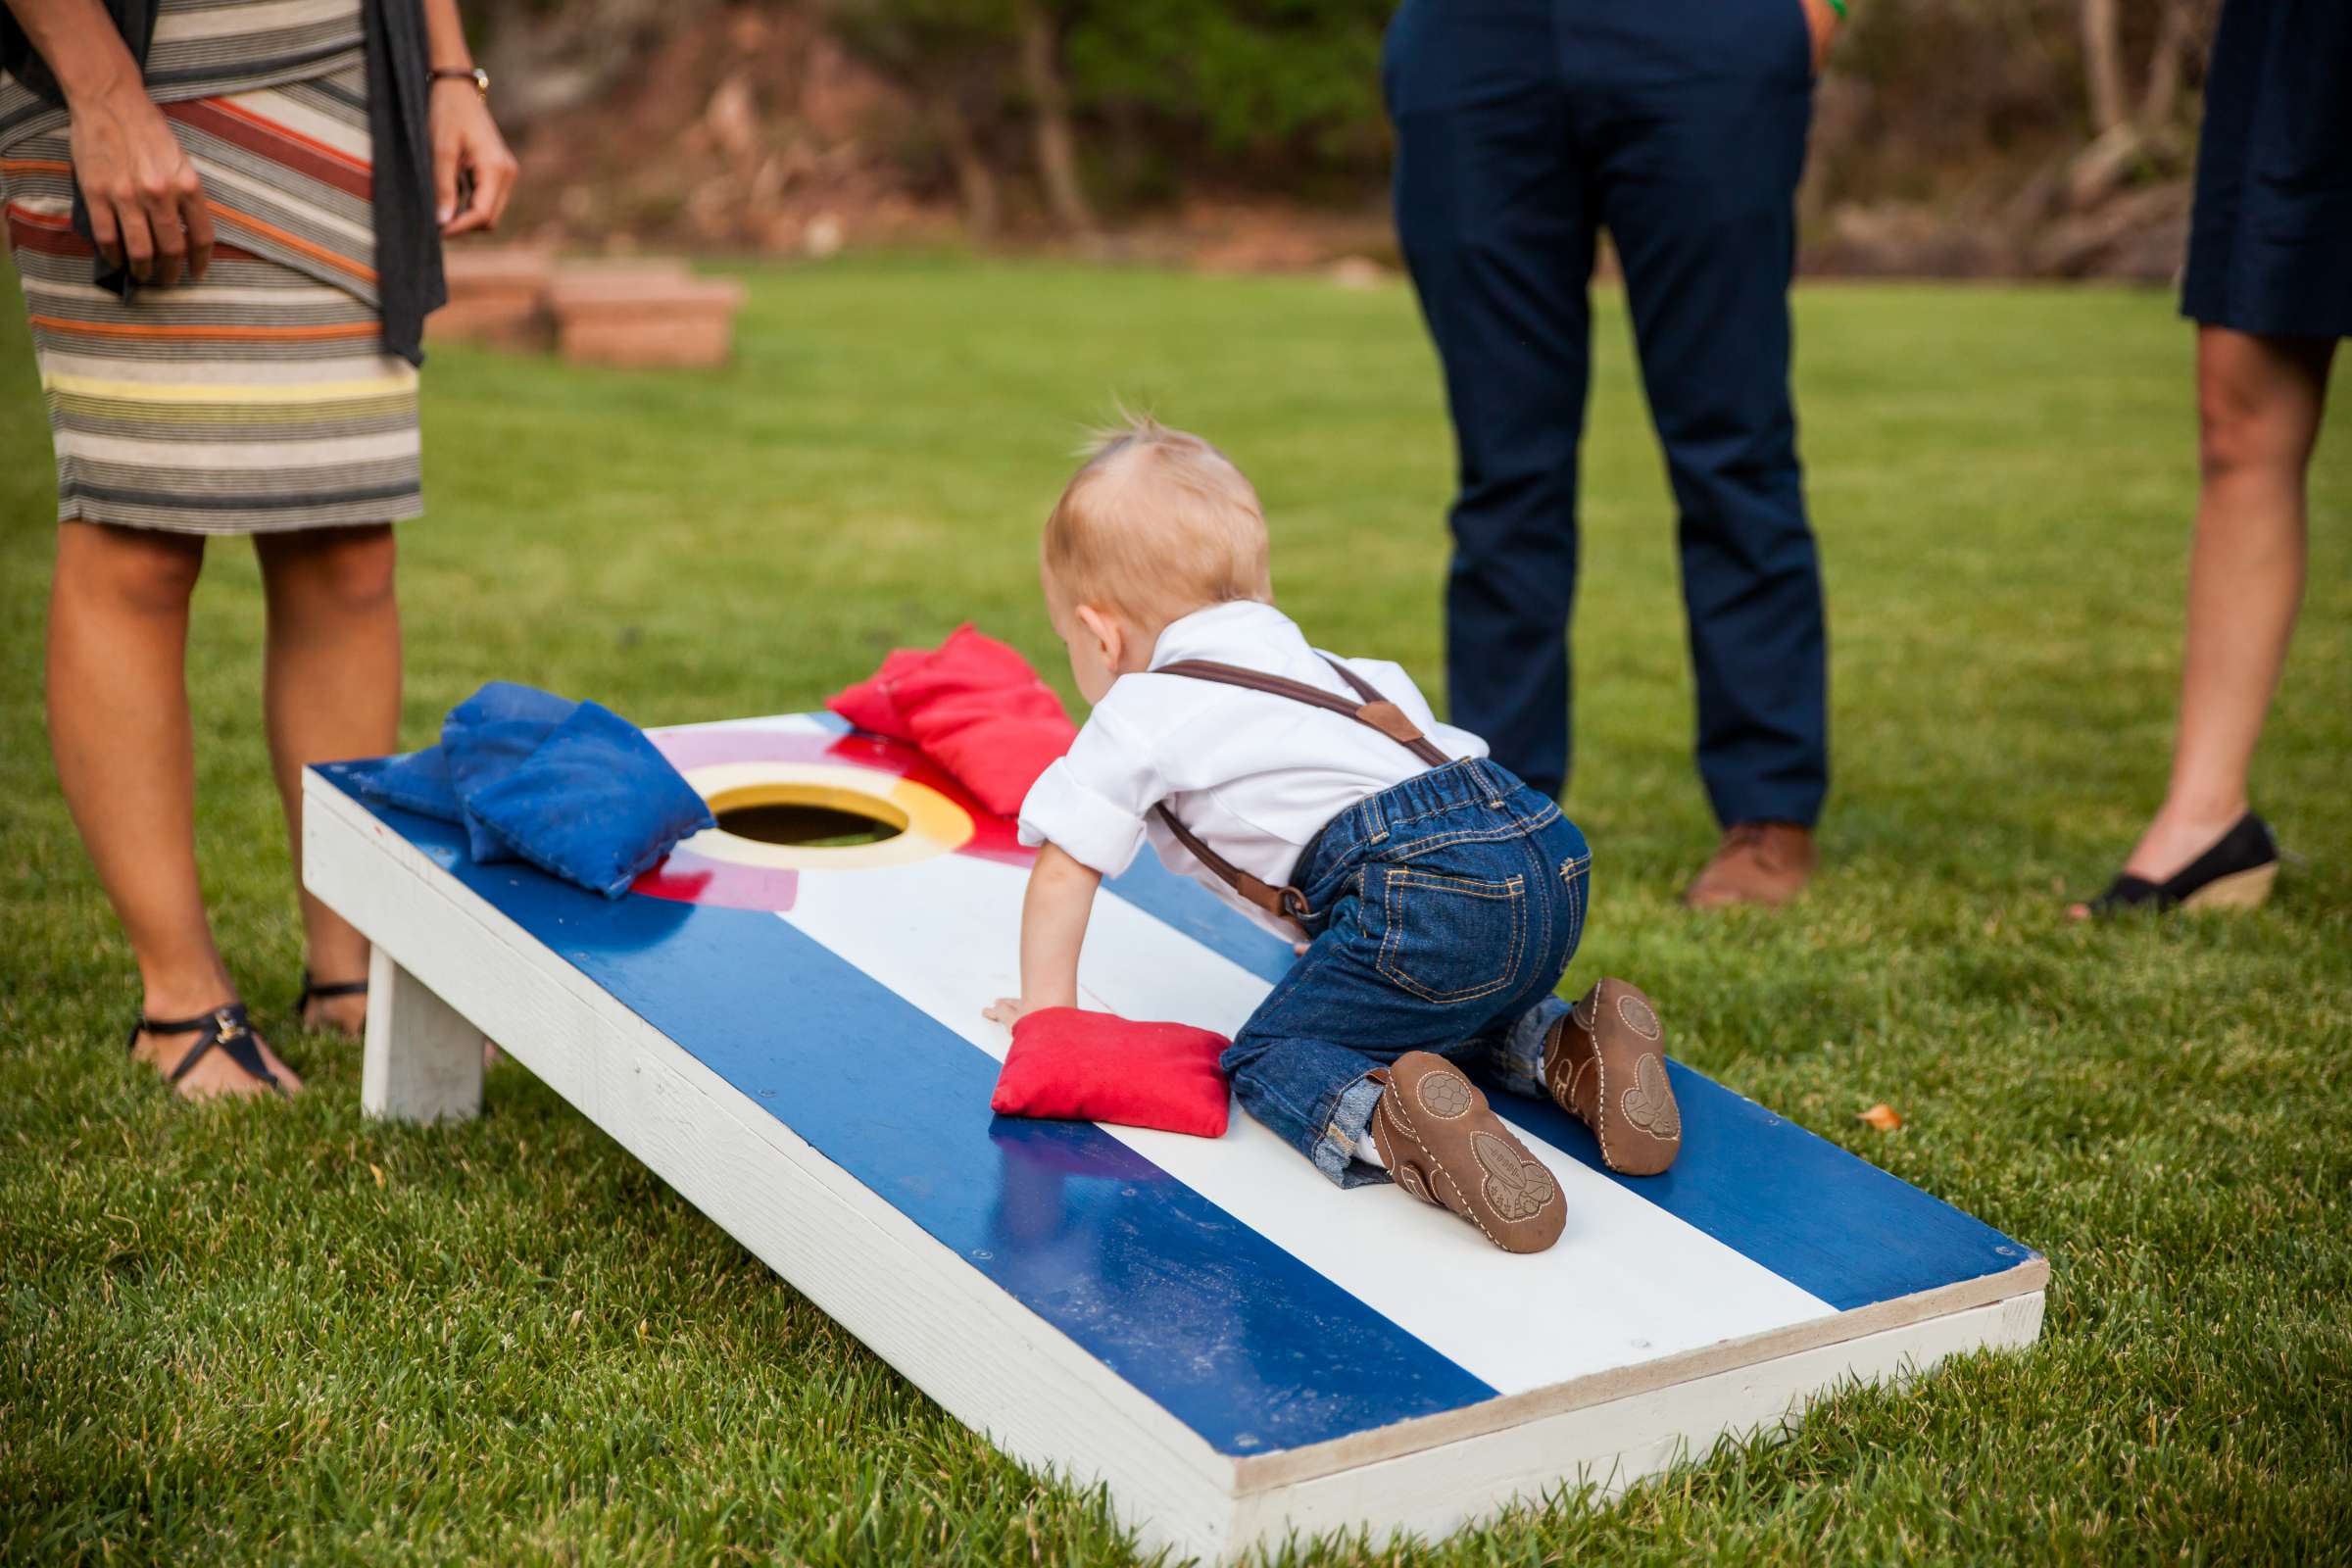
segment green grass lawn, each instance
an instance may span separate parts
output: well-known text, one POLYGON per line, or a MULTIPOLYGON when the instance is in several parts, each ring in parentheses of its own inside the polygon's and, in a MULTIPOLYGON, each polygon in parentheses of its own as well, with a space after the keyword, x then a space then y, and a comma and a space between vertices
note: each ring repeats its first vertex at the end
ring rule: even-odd
MULTIPOLYGON (((1788 1443, 1733 1448, 1598 1509, 1564 1501, 1425 1550, 1301 1543, 1299 1562, 2343 1560, 2352 1534, 2352 391, 2343 390, 2318 466, 2310 602, 2259 765, 2256 797, 2294 856, 2268 909, 2247 917, 2072 927, 2061 902, 2102 885, 2162 790, 2194 470, 2188 332, 2158 293, 1825 286, 1799 294, 1800 402, 1834 625, 1837 773, 1816 892, 1783 915, 1690 916, 1674 895, 1713 842, 1695 774, 1669 508, 1615 296, 1600 301, 1573 809, 1595 848, 1595 905, 1570 985, 1625 973, 1659 997, 1683 1058, 2050 1254, 2045 1337, 2029 1354, 1961 1359, 1903 1393, 1850 1391, 1816 1408, 1788 1443), (1908 1119, 1889 1135, 1855 1120, 1882 1100, 1908 1119)), ((0 282, 0 1561, 1126 1562, 1136 1555, 1095 1497, 1033 1480, 943 1414, 517 1066, 494 1069, 477 1124, 409 1131, 360 1117, 357 1046, 292 1031, 298 931, 259 721, 261 599, 249 550, 220 545, 200 591, 193 656, 203 861, 223 946, 248 998, 313 1090, 296 1103, 186 1108, 121 1056, 133 972, 58 797, 44 750, 39 669, 52 500, 49 447, 18 302, 0 282)), ((1403 288, 903 259, 754 272, 735 364, 713 374, 607 372, 450 348, 427 370, 428 518, 403 530, 410 744, 484 678, 512 677, 601 700, 646 724, 809 709, 898 644, 934 641, 967 617, 1019 645, 1070 693, 1034 588, 1035 535, 1085 425, 1124 397, 1222 442, 1264 491, 1282 603, 1328 646, 1396 658, 1440 690, 1439 592, 1450 456, 1433 359, 1403 288)))

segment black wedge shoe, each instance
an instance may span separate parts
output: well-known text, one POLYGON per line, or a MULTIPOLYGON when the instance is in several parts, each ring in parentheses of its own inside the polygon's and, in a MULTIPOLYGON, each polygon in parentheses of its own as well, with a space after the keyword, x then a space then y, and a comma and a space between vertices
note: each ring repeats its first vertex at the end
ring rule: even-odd
POLYGON ((2249 810, 2218 842, 2164 883, 2154 883, 2130 873, 2120 874, 2103 894, 2087 906, 2091 917, 2103 917, 2145 906, 2159 909, 2240 909, 2256 907, 2266 901, 2278 870, 2279 855, 2271 830, 2261 818, 2249 810))
POLYGON ((243 1004, 232 1003, 191 1019, 160 1020, 141 1015, 131 1027, 125 1049, 134 1052, 141 1032, 162 1036, 195 1032, 197 1039, 166 1076, 168 1083, 175 1087, 211 1050, 220 1049, 245 1073, 284 1097, 289 1093, 262 1056, 243 1004))

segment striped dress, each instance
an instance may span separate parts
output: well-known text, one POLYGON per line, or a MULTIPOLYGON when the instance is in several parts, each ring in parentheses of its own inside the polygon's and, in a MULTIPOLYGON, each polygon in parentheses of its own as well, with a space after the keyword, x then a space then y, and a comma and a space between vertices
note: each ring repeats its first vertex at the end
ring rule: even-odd
POLYGON ((59 517, 196 533, 248 533, 399 520, 421 513, 416 368, 382 350, 377 301, 362 0, 160 0, 145 79, 198 172, 219 241, 203 282, 138 290, 129 305, 92 284, 93 248, 73 231, 67 114, 0 75, 0 198, 26 306, 58 460, 59 517))

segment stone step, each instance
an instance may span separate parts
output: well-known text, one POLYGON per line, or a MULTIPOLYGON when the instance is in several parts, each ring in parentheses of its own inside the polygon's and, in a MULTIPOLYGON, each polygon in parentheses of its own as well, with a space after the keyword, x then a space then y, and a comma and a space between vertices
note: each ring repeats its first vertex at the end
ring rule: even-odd
POLYGON ((549 346, 554 328, 546 307, 546 294, 555 270, 554 254, 549 248, 525 245, 473 245, 459 243, 445 249, 444 268, 450 300, 427 319, 427 333, 433 340, 472 342, 513 350, 539 350, 549 346))
POLYGON ((621 366, 709 366, 723 363, 730 353, 734 318, 745 294, 740 282, 703 278, 687 273, 680 265, 608 264, 559 270, 547 293, 561 353, 570 362, 621 366))

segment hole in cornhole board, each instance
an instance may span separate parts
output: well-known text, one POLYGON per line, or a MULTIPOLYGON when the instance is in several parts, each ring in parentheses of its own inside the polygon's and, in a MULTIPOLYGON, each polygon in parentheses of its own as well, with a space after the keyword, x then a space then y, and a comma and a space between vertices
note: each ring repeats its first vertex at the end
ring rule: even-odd
POLYGON ((762 843, 817 849, 856 847, 887 841, 905 832, 910 820, 906 812, 886 800, 852 790, 808 783, 781 782, 719 791, 709 802, 720 831, 762 843))

